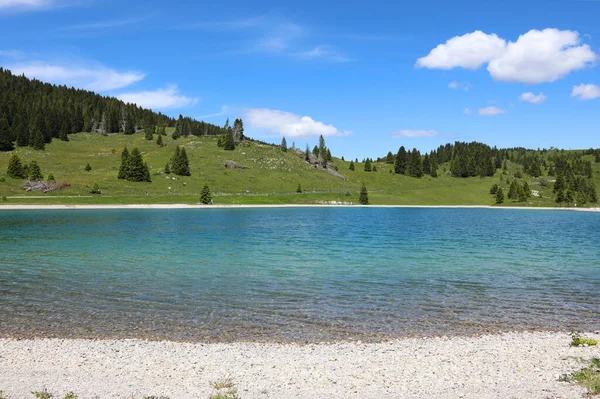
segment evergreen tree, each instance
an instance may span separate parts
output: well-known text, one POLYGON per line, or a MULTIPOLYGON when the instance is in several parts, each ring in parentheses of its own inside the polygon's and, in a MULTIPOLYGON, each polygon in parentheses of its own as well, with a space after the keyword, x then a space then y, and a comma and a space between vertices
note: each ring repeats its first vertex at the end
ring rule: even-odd
POLYGON ((283 152, 287 152, 288 149, 287 146, 286 138, 284 137, 283 136, 281 143, 281 149, 283 152))
POLYGON ((27 177, 20 159, 18 155, 13 154, 9 160, 7 171, 7 176, 17 179, 22 179, 27 177))
POLYGON ((223 145, 224 150, 229 151, 233 151, 235 148, 235 142, 232 129, 227 129, 225 136, 224 147, 223 145))
POLYGON ((155 129, 154 126, 149 126, 145 128, 145 139, 149 141, 152 141, 153 139, 155 129))
POLYGON ((554 184, 553 191, 554 195, 555 194, 562 191, 566 188, 566 184, 565 179, 562 173, 558 175, 554 184))
POLYGON ((151 180, 148 166, 143 162, 143 158, 138 148, 134 148, 129 155, 127 163, 128 165, 128 173, 125 179, 129 181, 138 182, 150 182, 151 180))
POLYGON ((90 172, 92 169, 91 165, 88 163, 87 163, 84 169, 85 169, 86 172, 90 172))
POLYGON ((200 201, 201 203, 206 205, 208 204, 212 204, 212 196, 211 192, 207 183, 205 183, 201 191, 200 197, 200 201))
POLYGON ((164 171, 165 174, 170 174, 171 172, 171 170, 169 165, 168 162, 165 166, 164 171))
POLYGON ((424 174, 431 175, 431 165, 429 157, 428 153, 427 155, 426 153, 423 159, 422 168, 423 175, 424 174))
POLYGON ((304 160, 307 162, 311 161, 310 160, 310 153, 308 144, 307 143, 306 148, 304 155, 304 160))
POLYGON ((243 121, 240 117, 234 121, 233 131, 234 141, 236 142, 240 142, 244 140, 245 139, 244 132, 243 121))
POLYGON ((435 178, 438 177, 437 172, 438 166, 436 161, 435 158, 432 158, 431 160, 431 164, 430 175, 435 178))
POLYGON ((352 160, 351 159, 349 166, 349 170, 350 170, 354 171, 355 169, 354 161, 352 160))
POLYGON ((91 191, 89 192, 92 194, 101 194, 101 192, 98 184, 96 183, 95 183, 91 191))
POLYGON ((360 192, 359 199, 359 203, 362 205, 367 205, 369 204, 368 193, 367 189, 364 183, 363 182, 360 192))
POLYGON ((62 123, 60 131, 59 138, 62 141, 69 141, 68 134, 72 133, 71 132, 71 128, 70 124, 66 118, 62 123))
POLYGON ((315 157, 319 157, 319 149, 317 145, 316 144, 313 148, 312 152, 315 157))
POLYGON ((372 171, 375 172, 377 172, 377 166, 375 165, 373 165, 372 171))
POLYGON ((595 163, 600 163, 600 151, 596 153, 595 158, 595 163))
POLYGON ((12 136, 12 131, 5 114, 0 120, 0 151, 12 151, 14 148, 12 136))
POLYGON ((55 178, 53 174, 51 173, 50 173, 47 178, 47 181, 55 181, 55 178))
POLYGON ((493 184, 489 191, 491 195, 497 194, 497 192, 499 188, 498 184, 493 184))
POLYGON ((408 156, 404 146, 401 146, 396 156, 394 169, 396 174, 405 174, 406 172, 408 160, 408 156))
POLYGON ((514 200, 518 198, 518 193, 520 185, 518 184, 516 180, 513 180, 510 185, 508 196, 509 199, 513 199, 514 200))
POLYGON ((190 176, 189 161, 184 147, 180 148, 176 145, 175 153, 171 161, 171 172, 177 175, 186 176, 190 176))
POLYGON ((504 194, 502 188, 498 188, 498 189, 496 193, 496 203, 499 204, 503 203, 504 201, 504 194))
POLYGON ((45 149, 45 145, 44 136, 41 130, 35 130, 33 133, 33 140, 31 143, 32 147, 36 150, 43 150, 45 149))
POLYGON ((524 181, 523 184, 523 190, 526 196, 527 197, 531 197, 531 194, 532 196, 531 190, 527 181, 524 181))
POLYGON ((387 155, 385 160, 386 164, 394 164, 395 158, 391 151, 389 151, 387 155))
POLYGON ((574 202, 574 198, 573 193, 569 188, 567 191, 566 189, 565 202, 568 204, 570 204, 574 202))
POLYGON ((135 134, 136 131, 135 124, 131 116, 128 116, 125 121, 124 134, 127 135, 131 135, 135 134))
POLYGON ((519 185, 518 188, 517 194, 518 200, 519 202, 523 202, 527 201, 527 196, 523 186, 519 185))
POLYGON ((157 140, 156 139, 156 144, 160 146, 161 148, 163 145, 163 141, 162 136, 163 135, 159 134, 157 140))
POLYGON ((296 192, 298 193, 302 193, 302 190, 300 182, 297 187, 297 188, 296 192))
POLYGON ((29 180, 34 181, 40 181, 44 179, 40 167, 36 161, 31 161, 31 162, 28 169, 29 179, 29 180))
POLYGON ((129 153, 127 147, 125 147, 122 153, 121 158, 121 162, 118 174, 118 179, 126 179, 129 175, 129 153))
POLYGON ((16 141, 17 146, 21 147, 28 146, 29 144, 29 133, 26 124, 23 120, 20 120, 17 124, 15 129, 16 141))
POLYGON ((323 135, 320 135, 319 140, 318 154, 314 154, 326 160, 327 159, 326 152, 326 148, 325 141, 323 135))
POLYGON ((408 176, 419 178, 423 176, 421 160, 419 151, 415 147, 412 151, 409 156, 408 163, 408 176))
POLYGON ((556 203, 560 204, 564 202, 565 202, 565 198, 564 191, 561 190, 561 191, 556 192, 556 200, 555 198, 556 203))
POLYGON ((364 171, 369 172, 371 172, 372 167, 371 162, 371 161, 368 157, 365 161, 364 166, 364 171))

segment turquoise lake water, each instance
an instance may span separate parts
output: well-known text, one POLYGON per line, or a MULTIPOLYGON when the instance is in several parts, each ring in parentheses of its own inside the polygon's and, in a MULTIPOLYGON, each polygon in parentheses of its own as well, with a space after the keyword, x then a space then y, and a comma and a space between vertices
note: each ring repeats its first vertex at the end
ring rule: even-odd
POLYGON ((553 330, 600 330, 600 213, 529 210, 393 208, 322 208, 139 210, 0 211, 0 335, 27 337, 132 337, 200 341, 308 341, 353 340, 374 341, 396 337, 463 334, 532 329, 553 330))

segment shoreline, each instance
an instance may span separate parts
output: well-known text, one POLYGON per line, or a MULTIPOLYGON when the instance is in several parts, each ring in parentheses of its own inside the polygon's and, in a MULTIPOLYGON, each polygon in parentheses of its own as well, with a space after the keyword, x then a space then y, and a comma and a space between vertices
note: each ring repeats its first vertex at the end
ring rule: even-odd
MULTIPOLYGON (((118 340, 40 339, 28 340, 0 339, 0 388, 8 398, 31 397, 30 391, 46 388, 58 398, 72 390, 82 399, 98 396, 104 398, 142 397, 148 395, 163 395, 175 399, 207 397, 212 393, 211 382, 229 378, 237 385, 239 398, 301 398, 305 399, 332 398, 411 398, 434 397, 439 398, 474 397, 581 398, 584 389, 558 380, 559 375, 582 368, 578 358, 588 359, 600 356, 600 347, 570 347, 570 334, 563 332, 506 332, 474 337, 403 338, 381 343, 346 342, 313 344, 233 343, 187 343, 130 339, 118 340)), ((598 334, 586 334, 594 338, 598 334)))
POLYGON ((105 204, 59 205, 30 205, 26 204, 16 205, 8 205, 0 204, 0 211, 5 210, 77 210, 144 209, 241 209, 264 208, 405 208, 428 209, 490 209, 535 210, 569 211, 590 212, 600 212, 600 207, 596 208, 541 207, 511 206, 467 205, 348 205, 326 204, 234 204, 212 205, 168 204, 105 204))

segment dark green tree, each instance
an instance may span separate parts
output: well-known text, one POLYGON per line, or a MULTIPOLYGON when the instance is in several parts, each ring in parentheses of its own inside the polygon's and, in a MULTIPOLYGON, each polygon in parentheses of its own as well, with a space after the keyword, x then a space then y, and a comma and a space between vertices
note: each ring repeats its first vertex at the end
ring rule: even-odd
POLYGON ((497 192, 499 188, 498 184, 493 184, 489 191, 491 195, 497 194, 497 192))
POLYGON ((233 151, 235 148, 235 142, 232 129, 227 129, 224 139, 224 144, 223 149, 229 151, 233 151))
POLYGON ((134 148, 129 155, 128 164, 128 173, 125 179, 129 181, 138 182, 151 182, 151 180, 148 166, 144 162, 141 154, 138 148, 134 148))
POLYGON ((519 188, 521 188, 521 187, 516 180, 515 178, 510 184, 508 195, 508 198, 511 199, 515 200, 518 199, 519 188))
POLYGON ((421 159, 419 151, 415 148, 411 152, 408 157, 407 173, 409 176, 419 178, 423 176, 422 166, 421 159))
POLYGON ((31 161, 28 170, 29 177, 28 175, 29 180, 34 181, 40 181, 44 179, 39 164, 35 161, 31 161))
POLYGON ((7 171, 7 176, 17 179, 23 179, 27 177, 27 174, 26 174, 20 159, 18 155, 13 154, 9 160, 7 171))
POLYGON ((118 174, 118 179, 126 179, 129 174, 129 153, 127 147, 125 147, 122 153, 121 158, 121 162, 118 174))
POLYGON ((53 174, 51 173, 50 173, 47 178, 47 181, 55 181, 55 178, 53 174))
POLYGON ((304 160, 307 162, 311 161, 310 160, 310 153, 308 144, 307 143, 306 148, 304 155, 304 160))
POLYGON ((14 149, 13 140, 13 136, 11 128, 5 115, 0 118, 0 151, 11 151, 14 149))
POLYGON ((156 139, 156 144, 162 147, 163 145, 163 141, 162 136, 163 135, 159 134, 157 140, 156 139))
POLYGON ((405 174, 406 172, 408 160, 408 155, 404 146, 401 146, 396 156, 394 168, 396 174, 405 174))
POLYGON ((45 145, 44 136, 41 130, 36 129, 33 133, 33 140, 31 143, 32 147, 36 150, 43 150, 45 149, 45 145))
POLYGON ((69 141, 69 137, 68 136, 71 132, 71 128, 70 123, 68 119, 64 119, 62 124, 61 127, 60 131, 59 138, 61 141, 69 141))
POLYGON ((431 175, 431 164, 430 159, 428 154, 425 154, 424 159, 423 157, 422 170, 423 174, 431 175))
POLYGON ((131 117, 127 117, 125 121, 124 134, 127 135, 131 135, 135 134, 136 130, 135 126, 135 122, 134 122, 132 117, 130 116, 131 117))
POLYGON ((201 191, 200 196, 200 201, 201 203, 206 205, 208 204, 212 204, 212 195, 209 187, 207 183, 205 183, 201 191))
POLYGON ((367 205, 369 204, 368 193, 367 189, 364 183, 363 182, 360 192, 359 199, 359 203, 362 205, 367 205))
POLYGON ((16 142, 17 146, 21 147, 28 146, 29 144, 29 132, 26 124, 23 120, 19 120, 19 121, 16 126, 15 130, 16 142))
POLYGON ((95 183, 91 191, 89 192, 92 194, 101 194, 101 193, 98 183, 95 183))
POLYGON ((165 166, 164 171, 165 174, 170 174, 171 172, 171 170, 169 165, 168 162, 165 166))
POLYGON ((171 163, 171 172, 177 175, 186 176, 190 176, 189 161, 184 147, 176 146, 175 152, 172 158, 171 163))
POLYGON ((302 190, 300 182, 297 187, 297 188, 296 192, 298 193, 302 193, 302 190))
POLYGON ((84 169, 85 169, 86 172, 90 172, 92 169, 91 165, 88 163, 87 163, 84 169))
POLYGON ((349 166, 349 170, 350 170, 354 171, 355 169, 354 161, 352 160, 351 159, 349 166))
POLYGON ((372 168, 371 160, 368 157, 365 161, 364 166, 364 171, 369 172, 371 172, 372 168))
POLYGON ((281 149, 283 152, 287 152, 288 149, 287 146, 286 138, 284 137, 283 136, 281 143, 281 149))
POLYGON ((531 197, 531 194, 532 196, 531 190, 527 181, 524 181, 523 184, 523 190, 526 196, 527 197, 531 197))
POLYGON ((496 203, 499 204, 503 203, 504 201, 504 196, 503 189, 499 187, 496 193, 496 203))
POLYGON ((154 137, 155 127, 153 126, 149 126, 145 128, 145 136, 144 136, 146 140, 151 141, 155 138, 152 137, 154 137))

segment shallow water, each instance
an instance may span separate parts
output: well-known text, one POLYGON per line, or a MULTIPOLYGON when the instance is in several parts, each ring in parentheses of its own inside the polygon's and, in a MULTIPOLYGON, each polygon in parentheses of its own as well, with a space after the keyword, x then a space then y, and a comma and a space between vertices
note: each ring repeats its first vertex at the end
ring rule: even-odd
POLYGON ((396 208, 321 208, 136 210, 0 211, 0 336, 121 337, 202 341, 322 341, 356 339, 371 341, 411 335, 471 334, 524 329, 563 330, 600 330, 600 213, 527 210, 396 208))

